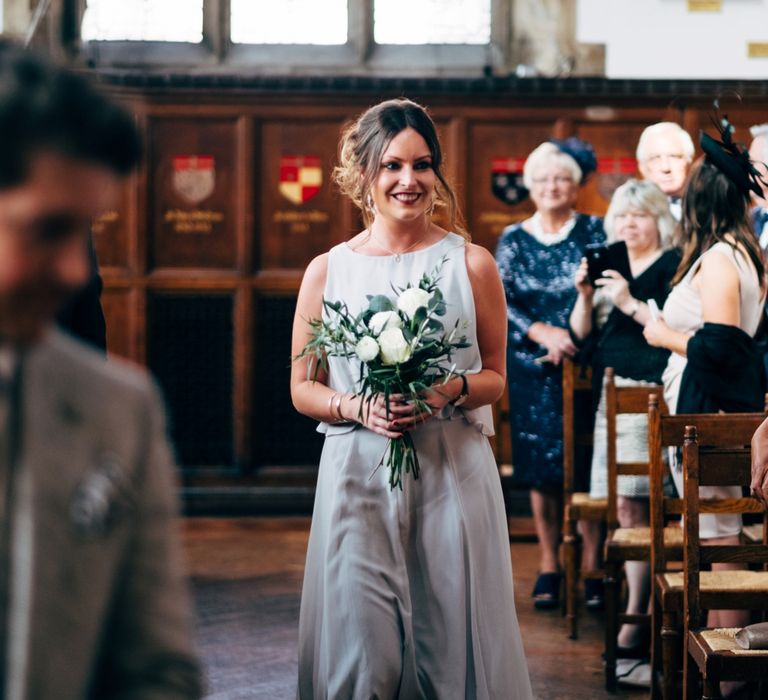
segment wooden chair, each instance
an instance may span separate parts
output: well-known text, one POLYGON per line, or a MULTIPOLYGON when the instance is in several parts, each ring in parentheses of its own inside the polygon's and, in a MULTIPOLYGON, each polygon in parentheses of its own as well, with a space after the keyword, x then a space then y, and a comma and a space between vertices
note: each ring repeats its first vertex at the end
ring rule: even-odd
POLYGON ((701 626, 704 609, 768 610, 768 574, 764 571, 731 571, 714 587, 706 581, 715 575, 701 570, 702 565, 720 562, 768 565, 768 545, 755 543, 733 545, 701 546, 699 534, 699 513, 763 513, 763 504, 753 497, 700 499, 699 486, 750 486, 751 464, 749 441, 754 430, 765 417, 761 414, 743 414, 745 418, 733 418, 731 413, 712 426, 686 426, 683 450, 685 543, 684 550, 684 697, 720 698, 719 681, 761 681, 768 676, 768 651, 743 651, 734 640, 737 629, 706 629, 701 626), (700 677, 703 682, 703 696, 697 693, 700 677), (731 447, 709 447, 712 442, 719 445, 735 445, 731 447))
MULTIPOLYGON (((617 387, 614 380, 613 369, 606 368, 607 468, 608 472, 607 533, 605 548, 605 594, 606 608, 605 641, 605 684, 607 689, 613 691, 616 686, 616 664, 618 656, 618 643, 617 638, 621 624, 638 624, 650 626, 651 620, 650 615, 643 613, 629 614, 622 611, 622 595, 623 565, 628 561, 651 561, 651 527, 639 527, 625 528, 619 527, 617 511, 618 479, 619 475, 649 475, 649 462, 619 462, 617 458, 617 417, 622 414, 646 414, 651 395, 657 399, 662 390, 662 386, 651 384, 629 387, 617 387)), ((675 546, 681 551, 683 534, 679 531, 670 535, 669 546, 675 546)))
MULTIPOLYGON (((603 579, 603 571, 580 572, 581 540, 577 527, 578 520, 587 520, 603 522, 605 518, 607 499, 592 499, 588 492, 576 491, 576 464, 579 451, 591 450, 592 442, 592 432, 587 430, 577 430, 577 420, 580 416, 576 408, 581 403, 589 406, 590 414, 592 397, 591 368, 581 366, 569 359, 564 359, 562 373, 563 401, 563 462, 564 468, 563 501, 564 505, 563 528, 563 544, 565 579, 565 592, 564 601, 570 639, 578 639, 578 586, 581 577, 603 579)), ((591 426, 591 414, 587 423, 591 426)))
MULTIPOLYGON (((683 513, 683 499, 664 496, 663 482, 668 469, 661 455, 664 448, 683 448, 686 426, 695 422, 702 440, 710 447, 737 446, 747 450, 752 434, 766 416, 758 413, 736 414, 695 414, 665 415, 653 397, 649 403, 649 454, 651 458, 651 533, 652 537, 651 560, 653 594, 652 648, 651 652, 652 674, 651 697, 669 700, 679 697, 678 684, 679 657, 682 653, 682 615, 684 603, 683 573, 679 570, 670 571, 670 563, 682 561, 682 551, 674 551, 662 546, 663 532, 670 532, 668 525, 670 518, 678 518, 683 513)), ((718 573, 705 572, 704 579, 708 594, 718 590, 727 595, 731 592, 730 584, 741 585, 718 573)), ((675 520, 674 530, 682 534, 682 529, 675 520)))

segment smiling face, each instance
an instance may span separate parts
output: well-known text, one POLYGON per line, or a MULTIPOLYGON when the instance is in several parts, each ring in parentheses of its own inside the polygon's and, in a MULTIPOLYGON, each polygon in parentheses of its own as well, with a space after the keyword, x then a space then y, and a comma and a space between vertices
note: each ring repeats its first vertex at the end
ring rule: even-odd
POLYGON ((661 244, 656 220, 650 212, 635 208, 630 208, 615 215, 613 226, 616 240, 624 241, 631 256, 641 256, 659 248, 661 244))
POLYGON ((679 134, 671 130, 664 130, 647 137, 644 158, 637 164, 640 172, 644 178, 654 183, 668 196, 681 196, 684 188, 691 161, 685 156, 683 142, 679 134))
POLYGON ((556 213, 571 211, 576 202, 579 186, 574 180, 571 172, 554 160, 546 160, 532 173, 532 187, 529 194, 539 212, 556 213))
POLYGON ((376 210, 376 216, 396 222, 411 223, 421 220, 431 207, 437 177, 432 167, 432 157, 426 141, 416 130, 408 127, 393 137, 382 155, 378 173, 371 190, 371 194, 376 210))
POLYGON ((88 280, 90 272, 87 250, 87 242, 92 219, 111 205, 117 192, 118 178, 104 167, 57 155, 40 155, 31 162, 28 176, 23 183, 0 191, 0 337, 15 342, 33 341, 51 320, 63 303, 88 280))

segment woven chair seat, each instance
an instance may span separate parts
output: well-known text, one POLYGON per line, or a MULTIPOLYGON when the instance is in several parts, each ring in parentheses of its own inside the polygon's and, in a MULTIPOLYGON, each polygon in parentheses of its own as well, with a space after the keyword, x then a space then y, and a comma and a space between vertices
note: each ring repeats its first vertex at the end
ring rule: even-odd
POLYGON ((759 656, 768 657, 768 650, 751 650, 743 649, 736 643, 735 636, 741 628, 717 628, 713 629, 705 629, 696 633, 696 636, 707 645, 712 652, 720 654, 724 653, 728 654, 748 656, 759 656))
POLYGON ((603 498, 597 499, 591 497, 589 493, 585 492, 574 492, 572 495, 572 503, 580 505, 585 504, 593 505, 594 504, 600 504, 606 507, 607 503, 607 498, 603 498))
POLYGON ((601 509, 605 510, 607 507, 607 498, 591 498, 588 492, 576 492, 572 494, 571 505, 579 507, 581 509, 587 508, 596 509, 601 509))
MULTIPOLYGON (((700 591, 705 592, 755 592, 768 590, 768 572, 741 570, 730 570, 726 571, 700 571, 700 591)), ((666 584, 671 588, 683 590, 684 582, 683 572, 671 572, 663 574, 666 584)))
MULTIPOLYGON (((634 528, 619 528, 614 531, 611 540, 612 543, 618 546, 650 546, 651 538, 650 527, 636 527, 634 528)), ((683 529, 678 525, 664 528, 664 541, 667 546, 682 546, 683 542, 683 529)))

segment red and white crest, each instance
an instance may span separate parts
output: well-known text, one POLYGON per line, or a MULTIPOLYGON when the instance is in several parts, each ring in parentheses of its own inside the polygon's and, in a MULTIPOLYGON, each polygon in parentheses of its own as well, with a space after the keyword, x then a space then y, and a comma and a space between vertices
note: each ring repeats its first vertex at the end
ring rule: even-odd
POLYGON ((628 157, 607 157, 598 159, 597 178, 597 189, 600 194, 605 200, 610 201, 616 189, 623 184, 637 173, 637 162, 634 158, 628 157))
POLYGON ((188 156, 174 156, 173 161, 173 187, 176 193, 192 205, 197 205, 212 195, 215 187, 215 164, 213 156, 186 155, 188 156))
POLYGON ((302 204, 319 193, 322 183, 321 157, 313 156, 282 156, 280 163, 280 172, 279 189, 282 195, 295 204, 302 204))

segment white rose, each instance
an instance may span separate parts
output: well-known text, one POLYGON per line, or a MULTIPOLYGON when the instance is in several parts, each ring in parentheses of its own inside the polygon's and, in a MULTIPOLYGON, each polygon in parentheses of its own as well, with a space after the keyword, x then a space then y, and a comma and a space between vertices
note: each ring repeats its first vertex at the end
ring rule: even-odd
POLYGON ((379 345, 375 339, 369 336, 365 336, 359 340, 355 347, 356 354, 361 361, 368 362, 376 358, 379 352, 379 345))
POLYGON ((387 328, 398 328, 402 327, 402 322, 398 314, 393 311, 382 311, 374 314, 368 322, 368 327, 373 333, 377 335, 387 328))
POLYGON ((431 294, 423 289, 417 288, 409 288, 402 292, 397 301, 397 307, 407 315, 407 317, 412 319, 417 310, 422 307, 427 307, 431 294))
POLYGON ((402 332, 399 328, 384 329, 378 339, 381 351, 381 355, 383 363, 388 365, 406 362, 410 358, 412 353, 411 349, 402 332))

